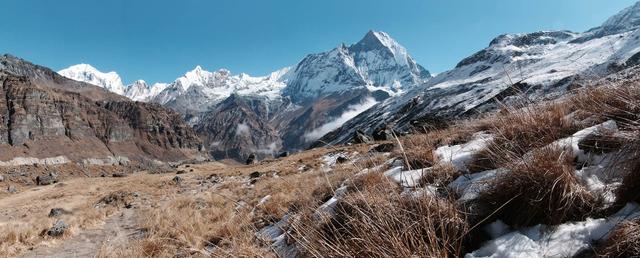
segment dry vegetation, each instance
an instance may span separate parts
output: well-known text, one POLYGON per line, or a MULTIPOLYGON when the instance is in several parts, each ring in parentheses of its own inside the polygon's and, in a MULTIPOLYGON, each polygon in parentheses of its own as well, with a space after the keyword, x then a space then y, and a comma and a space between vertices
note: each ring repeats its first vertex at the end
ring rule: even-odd
MULTIPOLYGON (((597 195, 593 194, 580 184, 574 173, 573 155, 562 149, 554 148, 542 148, 534 151, 531 156, 521 162, 509 164, 508 168, 510 172, 498 177, 489 185, 489 189, 481 193, 475 206, 484 211, 478 214, 483 221, 489 213, 514 227, 530 226, 538 224, 555 225, 568 221, 579 221, 596 213, 603 206, 597 195)), ((496 219, 488 219, 493 222, 496 219)))
POLYGON ((607 258, 622 257, 640 257, 640 220, 638 219, 623 222, 612 232, 611 232, 609 237, 600 247, 596 252, 598 256, 607 258))
POLYGON ((303 256, 326 257, 437 257, 460 256, 462 251, 462 243, 467 232, 468 226, 463 215, 451 201, 426 195, 411 197, 402 196, 397 192, 376 188, 351 194, 338 202, 333 216, 323 216, 319 220, 314 212, 305 213, 301 219, 292 225, 293 231, 291 236, 302 247, 303 256))
MULTIPOLYGON (((640 83, 625 86, 585 89, 566 99, 518 108, 505 107, 500 112, 453 124, 449 127, 403 137, 392 142, 397 146, 392 154, 370 153, 370 144, 307 151, 278 160, 267 160, 255 165, 245 166, 216 163, 182 166, 181 181, 173 181, 174 174, 136 174, 123 179, 105 178, 76 179, 66 182, 64 187, 40 187, 33 191, 0 199, 0 208, 16 206, 4 214, 0 223, 0 256, 13 256, 43 245, 58 245, 87 228, 100 225, 107 218, 133 205, 142 235, 124 245, 104 244, 98 251, 98 257, 278 257, 271 241, 255 233, 288 217, 290 223, 280 229, 285 232, 286 243, 296 247, 299 257, 457 257, 477 248, 481 225, 500 219, 514 229, 542 223, 552 225, 594 217, 604 217, 615 211, 605 205, 599 192, 587 191, 574 172, 586 164, 577 164, 573 153, 564 148, 548 147, 550 143, 590 126, 613 118, 623 132, 600 132, 581 141, 580 149, 593 154, 617 153, 618 162, 609 168, 620 182, 615 207, 640 199, 640 178, 637 141, 640 104, 640 83), (467 171, 459 171, 452 165, 443 163, 433 154, 439 146, 465 143, 480 131, 494 135, 490 144, 476 156, 470 167, 472 173, 498 168, 510 171, 492 180, 474 202, 461 204, 447 188, 448 184, 467 171), (411 169, 429 168, 415 189, 404 189, 384 175, 393 159, 400 160, 411 169), (68 203, 72 213, 64 217, 73 228, 63 239, 50 239, 39 234, 54 221, 46 216, 47 210, 60 203, 68 203), (327 153, 346 153, 350 159, 327 168, 322 159, 327 153), (325 203, 338 193, 338 189, 346 189, 331 207, 325 203), (436 193, 428 192, 425 186, 438 188, 436 193), (19 217, 25 213, 42 214, 37 216, 19 217), (19 203, 28 200, 34 202, 27 207, 19 203), (96 209, 96 203, 108 204, 96 209)), ((596 252, 605 256, 638 255, 637 220, 621 225, 596 252)))

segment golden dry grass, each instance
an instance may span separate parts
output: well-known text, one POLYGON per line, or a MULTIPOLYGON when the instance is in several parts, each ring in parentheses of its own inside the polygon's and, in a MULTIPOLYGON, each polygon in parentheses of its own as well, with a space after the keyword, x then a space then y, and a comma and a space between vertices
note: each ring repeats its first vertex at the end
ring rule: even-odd
POLYGON ((426 195, 411 197, 402 196, 399 192, 383 187, 376 187, 353 192, 337 203, 334 216, 322 216, 318 218, 315 212, 310 211, 302 215, 292 226, 291 238, 296 240, 303 256, 324 257, 457 257, 461 255, 463 250, 463 244, 468 228, 465 218, 457 209, 455 204, 448 200, 426 195))
POLYGON ((589 191, 579 182, 574 173, 573 155, 565 150, 556 148, 542 148, 532 152, 530 156, 520 162, 508 164, 506 168, 511 171, 495 179, 489 186, 487 190, 482 192, 476 202, 485 212, 479 214, 480 220, 489 214, 515 227, 530 226, 538 224, 555 225, 571 220, 581 220, 596 213, 602 206, 602 201, 599 196, 589 191))
POLYGON ((612 258, 617 257, 640 257, 640 219, 633 219, 635 220, 626 221, 617 226, 615 230, 609 234, 608 238, 604 242, 600 247, 596 249, 596 254, 600 257, 612 258))

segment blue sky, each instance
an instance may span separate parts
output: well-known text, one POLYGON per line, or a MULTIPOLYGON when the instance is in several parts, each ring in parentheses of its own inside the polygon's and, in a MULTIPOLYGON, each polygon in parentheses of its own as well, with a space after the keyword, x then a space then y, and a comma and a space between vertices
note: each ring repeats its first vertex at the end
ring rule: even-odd
POLYGON ((620 10, 633 4, 635 0, 373 0, 232 0, 226 1, 204 0, 57 0, 0 0, 0 53, 10 53, 56 70, 78 63, 89 63, 103 71, 117 71, 126 83, 142 78, 150 82, 170 82, 199 64, 208 70, 229 69, 234 73, 246 72, 252 75, 264 75, 277 69, 295 64, 307 54, 329 50, 343 42, 349 44, 358 41, 369 29, 385 31, 406 47, 414 58, 430 71, 441 72, 452 68, 461 59, 487 46, 491 39, 500 34, 557 29, 583 31, 596 26, 620 10))

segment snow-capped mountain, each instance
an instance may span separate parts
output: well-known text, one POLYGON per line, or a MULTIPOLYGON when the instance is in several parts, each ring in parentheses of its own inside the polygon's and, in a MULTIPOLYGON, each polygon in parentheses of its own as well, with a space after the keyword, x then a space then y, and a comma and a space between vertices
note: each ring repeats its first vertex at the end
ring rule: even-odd
POLYGON ((148 100, 172 107, 182 112, 189 111, 201 112, 206 110, 234 94, 245 96, 250 95, 257 95, 266 97, 270 99, 280 98, 280 90, 287 85, 284 83, 288 68, 285 68, 263 77, 253 77, 243 73, 238 75, 232 75, 229 70, 223 69, 213 72, 206 71, 199 66, 192 70, 165 87, 165 89, 149 97, 148 100))
POLYGON ((148 102, 150 98, 154 97, 169 86, 165 83, 157 83, 151 86, 150 86, 143 80, 138 80, 131 84, 126 86, 126 90, 124 95, 130 99, 136 101, 148 102))
MULTIPOLYGON (((223 68, 212 73, 198 66, 169 84, 156 84, 150 87, 146 82, 139 80, 128 86, 114 87, 105 74, 87 65, 74 66, 60 72, 65 76, 100 86, 134 100, 159 103, 183 114, 205 141, 207 147, 218 159, 222 154, 241 159, 253 152, 264 155, 272 154, 284 148, 288 150, 303 148, 323 134, 340 126, 349 119, 375 104, 392 96, 397 96, 419 86, 431 78, 430 73, 411 58, 406 49, 385 33, 370 31, 358 42, 350 46, 343 45, 326 52, 308 55, 296 65, 278 70, 266 76, 254 77, 243 73, 235 75, 223 68), (237 124, 244 124, 245 131, 251 131, 251 137, 236 138, 237 124)), ((123 85, 117 76, 118 85, 123 85)), ((116 73, 106 73, 115 77, 116 73)))
POLYGON ((99 86, 117 94, 125 95, 125 88, 121 78, 116 72, 112 72, 104 73, 98 70, 92 66, 88 64, 77 64, 57 72, 62 76, 78 81, 89 83, 94 85, 99 86))
POLYGON ((583 33, 578 33, 567 31, 544 31, 526 34, 509 34, 499 36, 492 41, 488 47, 463 60, 452 70, 442 73, 404 95, 390 99, 375 106, 346 123, 338 130, 325 137, 323 141, 333 143, 346 142, 355 130, 360 129, 371 133, 377 129, 392 126, 397 130, 404 131, 416 126, 421 127, 424 123, 432 125, 458 117, 470 115, 495 108, 497 102, 509 103, 523 96, 530 99, 561 97, 568 89, 575 87, 575 81, 600 78, 624 68, 638 64, 640 57, 640 2, 614 16, 598 27, 583 33))
POLYGON ((408 54, 405 48, 399 44, 384 32, 369 31, 361 41, 348 47, 344 44, 328 52, 309 55, 293 68, 288 77, 289 81, 284 91, 285 95, 290 96, 295 100, 312 100, 322 95, 368 87, 372 90, 382 90, 394 95, 424 82, 431 77, 428 71, 416 63, 408 54))

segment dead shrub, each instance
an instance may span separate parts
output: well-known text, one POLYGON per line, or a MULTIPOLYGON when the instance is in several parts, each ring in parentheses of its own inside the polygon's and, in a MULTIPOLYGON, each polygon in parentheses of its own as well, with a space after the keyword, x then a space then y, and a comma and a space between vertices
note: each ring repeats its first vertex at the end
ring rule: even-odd
POLYGON ((624 156, 618 165, 617 170, 623 174, 622 184, 616 190, 616 203, 619 208, 630 202, 640 202, 640 146, 640 142, 635 141, 627 144, 623 148, 623 152, 619 155, 624 156))
POLYGON ((452 164, 437 164, 429 169, 426 173, 424 173, 421 179, 420 185, 427 185, 429 184, 439 186, 445 186, 452 182, 460 176, 461 172, 456 169, 452 164))
POLYGON ((293 223, 291 237, 296 240, 298 246, 304 256, 325 257, 453 257, 460 256, 463 251, 463 243, 468 227, 464 217, 457 209, 453 202, 426 195, 415 197, 407 197, 393 192, 376 190, 352 192, 336 204, 334 216, 328 217, 323 216, 319 218, 312 212, 305 213, 301 219, 293 223))
POLYGON ((618 85, 605 85, 594 88, 589 88, 575 95, 571 101, 579 108, 584 111, 603 120, 613 119, 623 126, 637 129, 639 125, 640 115, 640 84, 637 82, 628 82, 618 85))
POLYGON ((553 148, 542 148, 532 152, 530 157, 524 159, 520 162, 511 163, 506 167, 511 171, 493 180, 488 189, 482 192, 472 207, 479 209, 478 215, 481 219, 490 214, 496 219, 500 219, 513 227, 530 226, 538 224, 556 225, 569 220, 580 220, 597 212, 602 202, 601 198, 591 193, 581 185, 574 174, 573 155, 561 149, 553 148))
POLYGON ((620 150, 625 143, 625 139, 611 131, 605 130, 598 130, 597 132, 586 136, 583 140, 578 143, 579 148, 587 153, 592 153, 598 155, 614 152, 620 150))
POLYGON ((482 151, 477 154, 475 160, 470 166, 471 172, 478 172, 498 168, 514 160, 520 159, 521 156, 534 149, 543 147, 558 139, 568 136, 577 131, 580 127, 568 116, 572 110, 572 105, 562 102, 549 104, 532 106, 518 109, 505 108, 506 111, 496 115, 490 119, 486 119, 481 122, 490 124, 489 131, 494 137, 493 141, 482 151))
POLYGON ((612 232, 611 232, 608 238, 596 251, 597 255, 600 257, 640 257, 640 218, 628 221, 623 222, 612 232))
POLYGON ((97 207, 111 206, 118 207, 129 207, 132 203, 134 198, 134 194, 124 191, 115 191, 101 198, 96 204, 97 207))
POLYGON ((418 134, 405 137, 400 140, 402 148, 396 152, 396 156, 403 157, 410 167, 412 169, 417 169, 429 167, 436 163, 436 158, 434 154, 434 149, 435 143, 434 138, 432 138, 427 134, 418 134))

